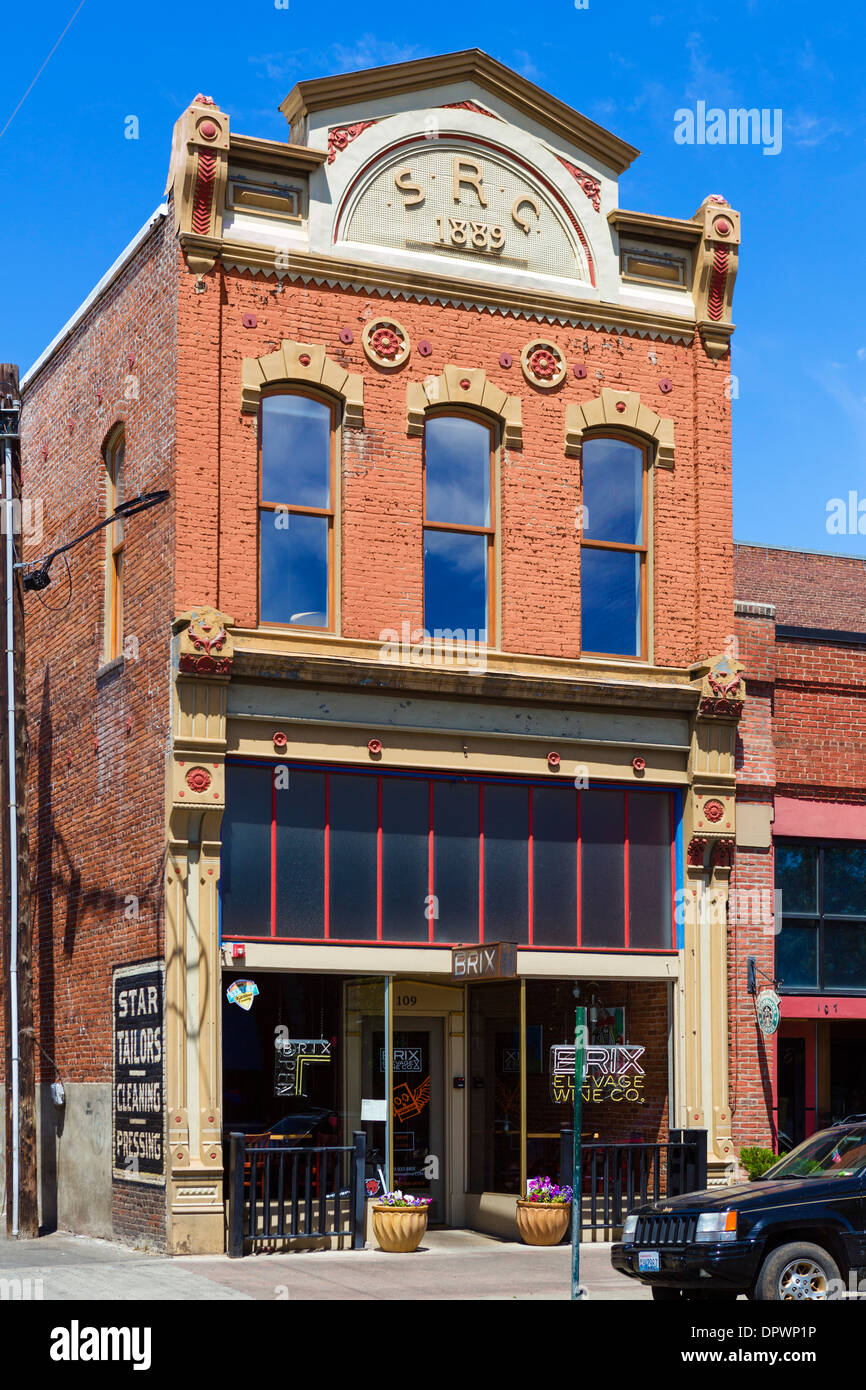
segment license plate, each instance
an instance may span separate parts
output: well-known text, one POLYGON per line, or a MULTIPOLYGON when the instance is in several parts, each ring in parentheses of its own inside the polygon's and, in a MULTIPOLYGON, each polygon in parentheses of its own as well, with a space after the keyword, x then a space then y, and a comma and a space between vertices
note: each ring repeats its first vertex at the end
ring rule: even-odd
POLYGON ((638 1252, 638 1272, 648 1272, 659 1271, 660 1267, 660 1259, 658 1252, 638 1252))

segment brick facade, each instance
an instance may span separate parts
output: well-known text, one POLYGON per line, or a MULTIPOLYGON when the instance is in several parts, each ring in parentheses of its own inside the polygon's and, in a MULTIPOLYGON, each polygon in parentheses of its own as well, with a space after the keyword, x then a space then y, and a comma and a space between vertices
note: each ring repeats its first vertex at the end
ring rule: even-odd
MULTIPOLYGON (((203 248, 175 234, 187 212, 171 203, 138 249, 26 384, 23 444, 25 493, 47 500, 41 554, 105 516, 104 443, 121 420, 126 430, 126 496, 167 487, 171 501, 129 522, 124 563, 124 658, 103 667, 106 534, 100 531, 71 554, 71 597, 62 560, 55 562, 45 607, 28 594, 27 631, 39 1043, 67 1084, 111 1090, 111 969, 121 964, 165 959, 174 1074, 169 1079, 167 1189, 115 1180, 103 1225, 87 1229, 128 1242, 193 1252, 221 1248, 224 1211, 218 1015, 222 980, 217 928, 223 763, 250 733, 254 757, 273 756, 273 713, 246 713, 242 734, 221 705, 223 686, 172 666, 172 631, 192 609, 212 605, 231 632, 240 676, 282 711, 291 684, 348 686, 349 642, 381 643, 383 630, 423 625, 422 439, 407 433, 407 387, 454 365, 484 369, 490 382, 522 401, 522 447, 500 450, 497 538, 501 575, 496 682, 472 690, 430 670, 418 677, 422 699, 512 700, 512 714, 585 705, 606 736, 584 739, 608 782, 639 776, 690 796, 689 740, 714 740, 717 781, 731 790, 721 746, 733 738, 729 711, 719 729, 694 731, 701 679, 688 669, 730 648, 733 631, 729 354, 710 350, 680 298, 657 331, 624 296, 613 314, 590 305, 592 327, 469 303, 454 294, 425 296, 422 282, 398 296, 301 275, 240 268, 215 234, 203 248), (244 634, 258 625, 258 418, 241 412, 242 362, 274 352, 283 340, 323 346, 329 358, 364 379, 364 428, 341 427, 340 631, 326 640, 310 632, 244 634), (673 468, 654 458, 650 542, 652 663, 580 664, 580 462, 565 453, 565 407, 597 401, 603 388, 637 393, 647 410, 674 422, 673 468), (373 365, 362 351, 361 331, 371 317, 394 317, 433 350, 395 370, 373 365), (562 384, 550 392, 526 381, 520 367, 521 349, 540 336, 557 345, 570 366, 562 384), (184 759, 208 757, 206 818, 184 759), (518 694, 507 662, 515 655, 540 659, 518 694)), ((674 1123, 669 1057, 677 1047, 684 1060, 676 1079, 678 1112, 727 1117, 724 1070, 701 1060, 721 1016, 720 991, 693 1004, 694 1040, 669 1010, 669 974, 632 980, 623 954, 621 976, 604 985, 611 998, 628 984, 633 1040, 647 1047, 647 1097, 640 1135, 653 1141, 674 1123)), ((768 729, 777 662, 759 623, 753 642, 768 645, 767 670, 749 705, 743 732, 742 792, 754 801, 768 798, 775 786, 768 729)), ((735 1119, 743 1133, 758 1132, 766 1082, 739 1041, 733 1046, 735 1119)), ((447 709, 405 754, 405 764, 447 769, 471 750, 445 746, 447 709)), ((533 738, 511 736, 501 766, 516 777, 550 770, 533 738)), ((386 671, 368 651, 365 684, 413 702, 405 671, 386 671)), ((607 1108, 604 1137, 632 1139, 636 1117, 607 1108)), ((731 972, 731 1036, 744 1040, 750 1023, 731 972)), ((300 756, 310 758, 317 738, 349 739, 336 720, 325 736, 312 718, 300 756)), ((773 874, 767 856, 736 872, 759 887, 773 874)), ((703 220, 678 224, 679 246, 702 246, 703 220)), ((203 131, 220 115, 205 98, 186 115, 203 131)), ((766 949, 747 924, 733 936, 735 951, 766 949)), ((368 732, 339 756, 368 766, 368 732)), ((352 971, 351 947, 336 943, 333 970, 352 971)), ((618 278, 610 225, 595 232, 618 278)), ((731 1151, 725 1128, 718 1130, 717 1164, 731 1151)), ((562 715, 563 741, 581 737, 562 715)), ((281 153, 271 147, 261 157, 278 169, 281 153)), ((723 969, 706 962, 706 978, 723 979, 723 969)), ((410 969, 429 970, 420 950, 410 969)))
MULTIPOLYGON (((748 694, 737 758, 738 805, 776 803, 777 797, 812 803, 829 828, 840 809, 861 807, 866 799, 866 647, 845 636, 863 630, 862 608, 866 593, 866 562, 848 558, 739 545, 735 547, 736 631, 739 657, 748 675, 748 694), (808 629, 794 636, 784 632, 785 628, 808 629)), ((738 1143, 775 1143, 774 1103, 776 1039, 763 1039, 755 1023, 753 1002, 745 992, 747 956, 757 959, 759 989, 774 977, 776 933, 780 928, 772 911, 774 883, 774 848, 739 847, 732 883, 735 892, 729 927, 730 1058, 734 1135, 738 1143), (760 922, 755 922, 757 897, 764 893, 760 922)))
POLYGON ((795 551, 737 543, 735 547, 736 563, 736 597, 745 600, 753 599, 776 607, 776 621, 781 625, 822 628, 859 632, 866 629, 864 614, 864 589, 866 585, 866 560, 848 556, 795 551))
MULTIPOLYGON (((33 877, 34 965, 41 1082, 56 1079, 47 1059, 53 1059, 65 1084, 101 1084, 111 1089, 111 973, 114 965, 164 957, 162 869, 165 837, 164 787, 169 721, 168 693, 174 527, 171 501, 129 523, 126 542, 125 657, 104 667, 104 587, 106 532, 101 530, 69 554, 70 580, 62 558, 53 562, 51 587, 42 595, 26 595, 27 685, 31 755, 29 792, 33 877)), ((24 495, 45 499, 43 538, 24 553, 32 559, 84 531, 105 515, 104 443, 118 421, 126 431, 126 496, 172 486, 176 365, 175 246, 168 223, 163 221, 27 390, 21 428, 24 495)), ((118 1199, 113 1231, 120 1239, 163 1245, 165 1202, 140 1184, 114 1183, 118 1199)), ((111 1128, 96 1144, 97 1162, 105 1162, 111 1128)))
POLYGON ((552 393, 525 383, 518 363, 522 346, 538 334, 537 325, 476 309, 404 302, 391 309, 414 341, 427 338, 433 353, 393 373, 367 361, 360 342, 364 322, 385 312, 381 299, 349 290, 270 281, 218 266, 204 277, 205 293, 195 291, 195 277, 181 263, 178 273, 178 509, 187 520, 179 526, 175 602, 178 611, 208 601, 248 628, 257 625, 257 450, 255 417, 239 413, 242 359, 276 351, 282 339, 323 345, 329 357, 364 378, 365 424, 363 431, 345 429, 342 469, 342 636, 377 641, 385 628, 422 627, 423 567, 421 521, 422 439, 406 437, 406 383, 439 373, 447 363, 483 368, 498 387, 523 398, 523 449, 502 451, 500 541, 502 560, 501 648, 559 658, 580 655, 580 593, 579 470, 564 451, 565 407, 595 398, 604 385, 636 391, 650 408, 675 419, 675 468, 654 470, 653 544, 655 661, 662 666, 683 666, 729 643, 733 592, 730 495, 730 416, 725 390, 729 362, 708 360, 699 343, 686 346, 591 330, 553 328, 548 335, 570 358, 580 356, 589 369, 583 380, 570 375, 552 393), (347 325, 356 341, 344 347, 338 335, 347 325), (498 365, 504 350, 514 357, 510 370, 498 365), (674 388, 663 396, 657 383, 667 376, 674 388), (257 327, 244 328, 244 314, 255 314, 257 327))

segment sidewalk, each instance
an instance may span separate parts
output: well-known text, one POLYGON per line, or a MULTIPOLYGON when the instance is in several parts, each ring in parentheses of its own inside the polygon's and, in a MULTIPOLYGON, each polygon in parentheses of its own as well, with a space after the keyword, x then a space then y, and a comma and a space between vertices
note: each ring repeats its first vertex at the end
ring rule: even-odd
MULTIPOLYGON (((536 1248, 490 1238, 473 1232, 448 1230, 429 1232, 418 1252, 407 1255, 385 1254, 377 1249, 354 1252, 309 1252, 285 1255, 251 1255, 236 1261, 223 1256, 167 1257, 147 1256, 106 1242, 57 1232, 36 1241, 13 1242, 0 1238, 0 1298, 41 1296, 45 1301, 181 1300, 498 1300, 569 1299, 571 1247, 536 1248), (28 1286, 17 1281, 42 1281, 28 1286)), ((649 1291, 612 1271, 607 1244, 581 1248, 581 1279, 591 1299, 649 1299, 649 1291)))

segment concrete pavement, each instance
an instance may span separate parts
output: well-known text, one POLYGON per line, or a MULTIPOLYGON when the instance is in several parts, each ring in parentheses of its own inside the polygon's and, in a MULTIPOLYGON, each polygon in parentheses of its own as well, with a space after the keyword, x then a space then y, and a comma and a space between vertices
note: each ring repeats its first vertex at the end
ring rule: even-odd
MULTIPOLYGON (((570 1247, 534 1248, 465 1231, 432 1231, 415 1254, 395 1255, 371 1249, 355 1252, 318 1251, 287 1254, 257 1254, 233 1261, 224 1256, 166 1257, 147 1255, 106 1242, 57 1232, 35 1241, 11 1242, 0 1238, 0 1298, 41 1298, 47 1301, 180 1300, 332 1300, 371 1301, 410 1300, 568 1300, 570 1292, 570 1247)), ((581 1252, 581 1275, 590 1299, 647 1300, 649 1291, 611 1270, 608 1245, 583 1245, 581 1252)))

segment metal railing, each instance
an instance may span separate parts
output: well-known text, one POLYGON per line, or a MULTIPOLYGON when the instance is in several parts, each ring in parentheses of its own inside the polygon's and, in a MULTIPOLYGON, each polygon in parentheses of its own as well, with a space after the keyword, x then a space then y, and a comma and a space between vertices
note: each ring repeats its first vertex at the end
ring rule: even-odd
POLYGON ((234 1258, 241 1257, 249 1247, 296 1239, 310 1240, 341 1236, 351 1240, 351 1249, 360 1249, 364 1246, 366 1133, 354 1132, 352 1146, 293 1147, 260 1140, 249 1141, 243 1134, 232 1132, 228 1222, 228 1255, 234 1258))
MULTIPOLYGON (((622 1226, 627 1215, 643 1203, 705 1188, 707 1183, 707 1134, 705 1130, 673 1130, 665 1142, 583 1143, 582 1150, 580 1194, 575 1193, 575 1210, 579 1196, 581 1229, 610 1229, 622 1226)), ((561 1181, 572 1185, 573 1133, 569 1130, 561 1130, 561 1181)))

